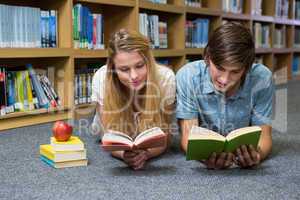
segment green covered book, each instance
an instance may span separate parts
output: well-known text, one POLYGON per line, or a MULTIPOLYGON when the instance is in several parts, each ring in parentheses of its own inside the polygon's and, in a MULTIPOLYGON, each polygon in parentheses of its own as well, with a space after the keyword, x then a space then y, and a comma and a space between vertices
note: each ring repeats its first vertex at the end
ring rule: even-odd
POLYGON ((251 126, 237 129, 232 131, 225 137, 218 133, 208 129, 200 127, 193 126, 190 132, 188 139, 188 144, 186 156, 186 160, 204 160, 208 159, 213 152, 218 154, 222 152, 234 152, 239 146, 244 145, 248 145, 252 144, 255 148, 257 147, 261 132, 261 128, 258 126, 251 126))

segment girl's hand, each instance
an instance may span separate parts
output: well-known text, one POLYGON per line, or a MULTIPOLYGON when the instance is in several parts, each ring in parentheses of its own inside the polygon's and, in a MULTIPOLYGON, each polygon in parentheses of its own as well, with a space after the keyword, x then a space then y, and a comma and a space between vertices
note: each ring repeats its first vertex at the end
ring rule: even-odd
POLYGON ((123 155, 123 159, 126 164, 131 167, 135 170, 138 170, 143 168, 145 164, 149 157, 148 156, 148 151, 146 150, 136 150, 132 151, 125 151, 123 155))

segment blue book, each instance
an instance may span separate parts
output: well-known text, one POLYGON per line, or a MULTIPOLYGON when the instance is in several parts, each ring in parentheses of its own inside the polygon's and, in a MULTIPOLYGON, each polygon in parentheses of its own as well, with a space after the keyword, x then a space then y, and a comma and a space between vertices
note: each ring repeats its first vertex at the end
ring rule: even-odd
POLYGON ((49 108, 50 103, 45 94, 40 82, 38 81, 37 76, 31 64, 27 64, 26 67, 29 73, 30 78, 32 81, 33 86, 35 90, 37 98, 38 98, 39 106, 39 107, 44 108, 49 108))
POLYGON ((15 85, 14 72, 12 72, 8 71, 7 74, 7 95, 8 93, 7 100, 7 104, 6 111, 7 113, 14 112, 15 98, 15 85))
POLYGON ((294 57, 293 60, 292 69, 292 73, 293 75, 297 75, 299 72, 300 58, 300 56, 296 57, 294 57))
POLYGON ((209 19, 204 19, 203 23, 204 22, 203 28, 204 28, 203 32, 204 30, 203 39, 203 47, 205 47, 206 46, 208 42, 209 28, 209 19))
POLYGON ((57 23, 56 25, 57 21, 57 15, 55 10, 50 10, 49 25, 49 31, 50 29, 49 33, 50 43, 50 47, 56 47, 56 35, 57 23))

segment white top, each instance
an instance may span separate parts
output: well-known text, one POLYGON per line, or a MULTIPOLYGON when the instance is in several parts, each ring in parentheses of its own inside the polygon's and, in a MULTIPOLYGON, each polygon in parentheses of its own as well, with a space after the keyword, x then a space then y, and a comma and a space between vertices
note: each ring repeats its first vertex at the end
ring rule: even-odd
MULTIPOLYGON (((174 103, 175 101, 176 92, 175 79, 175 75, 173 71, 169 68, 161 65, 155 65, 158 69, 158 79, 159 77, 158 83, 160 87, 162 92, 162 96, 161 100, 166 103, 163 105, 169 105, 174 103)), ((91 100, 98 103, 100 106, 104 106, 103 105, 105 86, 105 80, 106 78, 107 66, 105 65, 98 70, 96 72, 93 77, 92 84, 92 91, 91 100)), ((98 123, 100 122, 99 117, 97 111, 93 121, 92 127, 93 131, 97 133, 101 132, 100 127, 102 126, 98 123)))

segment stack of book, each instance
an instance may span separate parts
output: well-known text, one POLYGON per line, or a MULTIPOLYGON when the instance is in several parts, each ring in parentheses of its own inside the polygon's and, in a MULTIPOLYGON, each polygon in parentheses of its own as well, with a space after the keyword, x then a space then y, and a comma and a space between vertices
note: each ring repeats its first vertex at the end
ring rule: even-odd
POLYGON ((50 144, 46 144, 40 145, 40 159, 46 163, 47 164, 55 168, 63 168, 70 167, 83 166, 87 166, 88 161, 87 158, 86 153, 86 149, 84 148, 84 144, 80 139, 79 137, 75 136, 71 136, 69 140, 65 142, 59 142, 53 137, 51 137, 51 142, 50 144))

